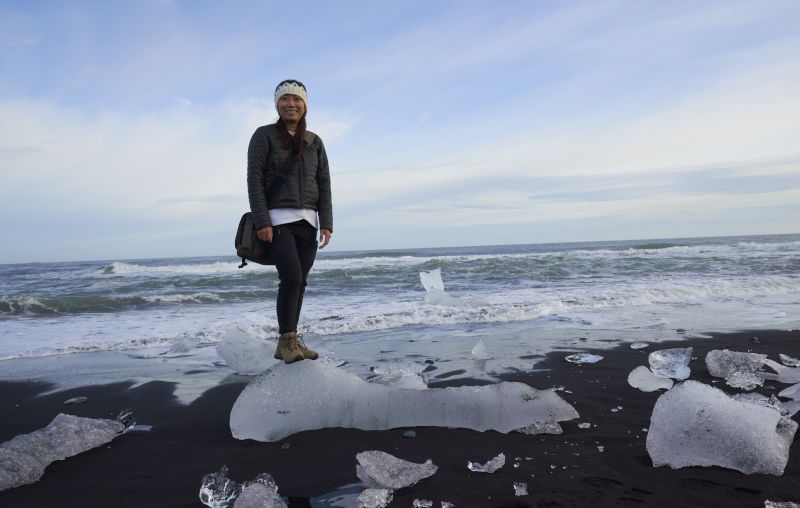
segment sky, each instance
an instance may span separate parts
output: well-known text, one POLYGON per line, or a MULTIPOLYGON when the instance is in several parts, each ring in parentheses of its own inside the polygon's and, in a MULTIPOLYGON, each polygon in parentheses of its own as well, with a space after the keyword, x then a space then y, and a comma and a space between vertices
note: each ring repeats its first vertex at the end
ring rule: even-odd
POLYGON ((233 254, 233 238, 240 215, 249 208, 246 192, 246 150, 253 130, 276 120, 272 91, 281 79, 297 78, 309 88, 308 127, 323 139, 330 161, 334 209, 333 250, 352 250, 792 233, 800 233, 800 7, 797 1, 404 1, 330 1, 308 2, 242 1, 0 1, 0 262, 132 259, 233 254))

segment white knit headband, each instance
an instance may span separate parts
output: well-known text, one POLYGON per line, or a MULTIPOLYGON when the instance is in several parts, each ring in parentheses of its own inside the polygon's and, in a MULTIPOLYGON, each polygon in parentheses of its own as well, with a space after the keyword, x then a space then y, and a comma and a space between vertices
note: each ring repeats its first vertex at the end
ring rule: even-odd
POLYGON ((279 99, 284 95, 290 94, 298 96, 302 99, 308 108, 308 98, 306 89, 303 86, 296 82, 289 81, 282 84, 276 89, 274 97, 276 107, 277 107, 279 99))

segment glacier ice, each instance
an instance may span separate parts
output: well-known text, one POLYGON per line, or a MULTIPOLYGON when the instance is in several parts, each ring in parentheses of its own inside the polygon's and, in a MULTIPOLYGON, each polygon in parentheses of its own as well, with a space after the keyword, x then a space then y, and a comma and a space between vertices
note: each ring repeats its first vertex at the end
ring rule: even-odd
POLYGON ((668 465, 673 468, 692 466, 719 466, 737 470, 747 474, 758 473, 782 475, 788 459, 790 447, 798 425, 794 421, 782 418, 779 412, 773 409, 735 400, 716 388, 694 381, 687 381, 677 385, 659 397, 652 412, 646 447, 654 466, 668 465))
POLYGON ((465 304, 460 300, 452 296, 445 292, 444 285, 441 274, 441 269, 437 268, 428 272, 419 272, 420 280, 426 292, 425 302, 431 304, 435 305, 456 306, 465 304))
POLYGON ((781 353, 779 354, 779 358, 784 366, 791 367, 800 367, 800 359, 795 358, 781 353))
POLYGON ((765 500, 765 508, 800 508, 800 504, 792 502, 780 502, 765 500))
POLYGON ((778 382, 788 384, 800 383, 800 368, 793 368, 787 367, 767 358, 763 363, 774 370, 777 374, 765 373, 762 376, 766 379, 778 381, 778 382))
POLYGON ((769 397, 756 393, 742 393, 733 395, 732 398, 739 401, 755 404, 765 407, 771 408, 780 412, 780 414, 784 417, 790 418, 800 410, 800 401, 795 401, 784 403, 779 400, 774 394, 769 397))
POLYGON ((554 435, 559 435, 563 434, 563 428, 558 423, 551 421, 547 421, 543 422, 534 422, 522 428, 516 429, 516 431, 524 434, 533 435, 547 434, 554 435))
POLYGON ((468 461, 467 468, 471 471, 476 472, 489 473, 493 473, 502 468, 505 464, 505 456, 502 452, 500 454, 483 464, 475 462, 468 461))
POLYGON ((36 482, 44 473, 46 467, 52 462, 76 455, 109 442, 124 432, 134 424, 130 418, 130 413, 123 413, 118 420, 86 418, 65 414, 59 414, 44 428, 27 434, 19 435, 0 445, 0 491, 36 482))
POLYGON ((227 330, 217 348, 217 354, 224 359, 230 368, 241 375, 253 375, 261 372, 277 361, 273 357, 275 350, 275 346, 252 336, 242 329, 237 327, 227 330))
POLYGON ((374 367, 370 370, 376 375, 368 380, 371 383, 375 383, 398 388, 424 390, 428 388, 428 378, 422 371, 422 367, 416 368, 406 366, 399 365, 387 367, 374 367))
POLYGON ((528 484, 524 482, 514 482, 513 487, 515 492, 515 496, 529 496, 528 489, 528 484))
POLYGON ((654 351, 649 354, 648 359, 652 373, 658 376, 680 380, 684 380, 688 378, 690 374, 689 364, 693 350, 692 346, 687 348, 677 348, 654 351))
POLYGON ((645 342, 634 342, 630 344, 630 348, 638 350, 639 349, 643 349, 649 346, 649 343, 645 342))
POLYGON ((715 377, 724 378, 729 386, 746 390, 750 390, 763 385, 764 378, 758 374, 768 355, 762 354, 732 351, 727 350, 712 350, 706 356, 705 362, 710 374, 715 377))
POLYGON ((412 508, 432 508, 433 506, 433 501, 429 500, 421 499, 423 500, 417 499, 415 498, 412 503, 412 508))
POLYGON ((627 378, 629 385, 644 392, 651 392, 663 388, 668 390, 673 387, 673 382, 670 378, 658 376, 652 373, 650 369, 645 366, 639 366, 631 371, 627 378))
POLYGON ((278 487, 269 473, 261 473, 252 481, 246 481, 240 484, 227 477, 228 467, 224 464, 219 472, 207 474, 202 479, 199 498, 202 503, 212 508, 287 508, 286 504, 278 494, 278 487))
POLYGON ((438 469, 429 458, 424 464, 414 463, 400 459, 385 452, 375 450, 362 452, 356 455, 357 463, 357 475, 368 488, 395 490, 413 485, 425 478, 432 476, 438 469))
POLYGON ((477 360, 486 360, 491 359, 482 340, 479 340, 472 349, 471 353, 473 358, 477 360))
POLYGON ((800 401, 800 382, 787 388, 781 391, 778 395, 779 397, 788 398, 796 401, 800 401))
POLYGON ((357 500, 359 504, 359 508, 384 508, 393 500, 393 492, 391 489, 369 488, 361 492, 358 496, 357 500))
POLYGON ((593 354, 587 353, 577 353, 566 356, 565 359, 567 362, 579 364, 590 363, 594 363, 598 362, 604 358, 600 355, 593 354))
POLYGON ((519 382, 503 382, 493 385, 438 388, 423 390, 406 390, 367 382, 344 370, 322 362, 299 362, 291 365, 276 364, 249 383, 234 403, 230 416, 230 426, 234 438, 264 441, 277 441, 289 435, 306 430, 337 427, 379 430, 403 427, 430 426, 468 428, 481 431, 494 430, 505 433, 524 427, 534 422, 557 422, 578 418, 578 412, 552 390, 538 390, 519 382))

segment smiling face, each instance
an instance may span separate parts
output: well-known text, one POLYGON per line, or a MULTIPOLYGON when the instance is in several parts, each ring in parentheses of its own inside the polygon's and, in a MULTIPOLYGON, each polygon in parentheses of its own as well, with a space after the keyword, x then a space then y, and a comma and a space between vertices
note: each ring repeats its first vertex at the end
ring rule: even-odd
POLYGON ((279 98, 277 105, 278 114, 286 124, 297 124, 306 112, 306 107, 303 99, 296 95, 290 94, 285 94, 279 98))

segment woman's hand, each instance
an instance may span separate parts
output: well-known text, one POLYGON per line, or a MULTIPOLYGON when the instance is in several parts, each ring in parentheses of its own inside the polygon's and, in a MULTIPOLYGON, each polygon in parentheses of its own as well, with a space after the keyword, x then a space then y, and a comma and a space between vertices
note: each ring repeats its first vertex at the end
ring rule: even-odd
POLYGON ((264 242, 271 243, 273 239, 273 227, 265 227, 258 231, 257 232, 257 237, 264 242))
POLYGON ((325 247, 329 242, 332 234, 330 230, 326 229, 320 229, 320 235, 319 240, 323 243, 318 247, 321 249, 325 247))

